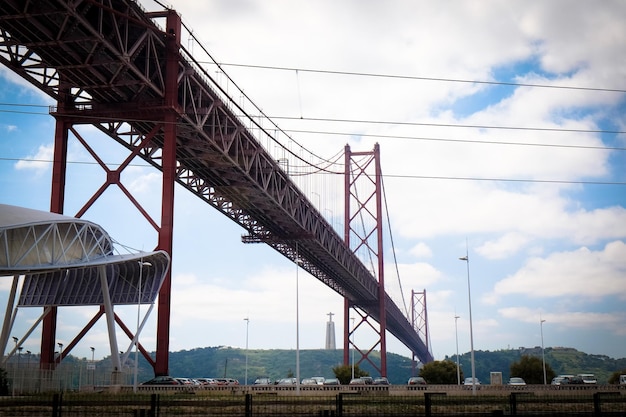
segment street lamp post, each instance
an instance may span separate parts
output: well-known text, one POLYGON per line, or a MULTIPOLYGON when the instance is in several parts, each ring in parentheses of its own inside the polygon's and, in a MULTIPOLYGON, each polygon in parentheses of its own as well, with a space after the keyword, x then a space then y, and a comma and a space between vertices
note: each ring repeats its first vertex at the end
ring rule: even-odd
POLYGON ((299 258, 298 247, 296 242, 296 254, 295 258, 296 268, 296 391, 298 395, 300 392, 300 358, 299 335, 299 268, 303 261, 299 258))
POLYGON ((92 355, 91 363, 92 377, 92 385, 96 386, 95 385, 95 363, 94 361, 95 347, 90 347, 90 348, 92 355))
POLYGON ((455 315, 455 329, 456 349, 456 356, 457 376, 457 385, 460 385, 460 367, 459 361, 458 340, 458 328, 457 324, 458 318, 461 316, 455 315))
POLYGON ((242 319, 246 321, 246 345, 245 368, 245 385, 248 385, 248 339, 249 321, 249 317, 245 317, 247 318, 242 319))
POLYGON ((471 363, 472 381, 472 394, 476 396, 475 362, 474 351, 473 336, 471 298, 470 278, 469 257, 467 247, 466 248, 466 256, 459 258, 461 260, 466 262, 467 268, 468 295, 469 307, 469 313, 470 335, 471 363))
POLYGON ((353 380, 355 377, 355 370, 354 357, 355 359, 354 344, 355 344, 354 339, 355 338, 354 331, 355 330, 354 325, 355 318, 351 316, 352 326, 352 344, 351 353, 352 359, 351 357, 352 367, 352 371, 351 376, 353 380))
POLYGON ((134 371, 133 392, 137 393, 138 385, 138 364, 139 358, 138 343, 140 322, 141 308, 142 286, 143 268, 144 266, 149 267, 153 265, 149 262, 146 262, 140 259, 139 264, 139 279, 137 289, 137 318, 136 323, 135 346, 135 356, 134 371))
POLYGON ((547 379, 545 361, 544 338, 543 340, 543 323, 547 320, 541 319, 541 315, 540 317, 540 325, 541 333, 542 353, 542 357, 543 375, 544 385, 548 384, 547 383, 547 379))

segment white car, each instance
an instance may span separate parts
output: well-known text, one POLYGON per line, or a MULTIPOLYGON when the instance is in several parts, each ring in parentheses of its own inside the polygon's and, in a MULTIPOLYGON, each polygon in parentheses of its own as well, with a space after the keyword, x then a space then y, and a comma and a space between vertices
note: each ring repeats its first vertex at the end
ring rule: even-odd
POLYGON ((597 384, 597 379, 594 374, 578 374, 579 377, 581 377, 585 385, 586 384, 597 384))
POLYGON ((525 386, 526 384, 523 378, 517 377, 511 377, 509 380, 508 385, 517 386, 525 386))
POLYGON ((468 377, 464 379, 463 385, 468 389, 472 389, 473 385, 474 386, 477 388, 475 389, 479 389, 481 384, 478 378, 475 378, 473 382, 472 380, 472 377, 468 377))

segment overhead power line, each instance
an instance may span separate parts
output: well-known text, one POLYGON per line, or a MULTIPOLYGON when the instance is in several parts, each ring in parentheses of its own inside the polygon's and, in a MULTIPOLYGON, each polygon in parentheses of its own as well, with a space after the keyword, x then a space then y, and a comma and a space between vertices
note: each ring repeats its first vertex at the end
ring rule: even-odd
MULTIPOLYGON (((390 135, 320 130, 282 129, 281 132, 349 136, 357 135, 366 137, 413 140, 434 141, 464 143, 473 143, 503 145, 570 148, 625 151, 626 147, 593 146, 589 145, 554 144, 547 143, 527 142, 494 141, 467 139, 440 138, 417 136, 390 135)), ((305 118, 295 117, 278 116, 274 119, 300 120, 357 123, 365 123, 397 125, 408 125, 442 127, 475 128, 484 129, 517 130, 586 133, 615 134, 624 134, 626 131, 597 130, 554 128, 476 125, 443 124, 412 122, 377 121, 341 119, 305 118)), ((25 111, 0 109, 0 113, 6 113, 49 116, 48 112, 25 111)), ((119 118, 118 121, 130 123, 135 122, 149 122, 166 124, 167 122, 156 120, 151 121, 145 119, 119 118)), ((49 105, 0 103, 0 106, 31 107, 49 108, 49 105)), ((74 115, 78 118, 89 119, 93 118, 98 120, 100 119, 86 115, 74 115)), ((177 121, 173 123, 183 126, 184 122, 177 121)), ((326 162, 332 162, 331 160, 320 158, 326 162)), ((307 165, 310 163, 304 161, 307 165)))
MULTIPOLYGON (((382 174, 384 178, 414 179, 437 180, 472 181, 508 182, 527 183, 543 183, 564 184, 587 185, 599 185, 622 186, 626 186, 626 182, 614 181, 569 180, 526 179, 503 178, 493 177, 472 177, 450 176, 438 176, 410 174, 382 174)), ((0 157, 0 161, 10 161, 17 162, 21 161, 28 162, 47 163, 52 164, 53 161, 48 159, 22 158, 14 158, 0 157)), ((96 162, 82 161, 67 161, 68 164, 93 165, 100 165, 96 162)), ((345 175, 345 172, 334 172, 326 170, 321 174, 345 175)), ((134 166, 153 167, 148 164, 128 164, 134 166)), ((107 164, 107 166, 114 166, 119 164, 107 164)), ((291 172, 289 175, 293 175, 291 172)))
POLYGON ((459 83, 522 87, 530 87, 556 89, 607 92, 626 93, 626 89, 611 88, 591 87, 529 83, 496 81, 476 80, 458 79, 450 78, 417 76, 360 72, 299 68, 293 67, 267 66, 249 64, 227 63, 220 63, 219 66, 225 66, 251 68, 273 70, 303 72, 338 75, 399 79, 459 83))
POLYGON ((293 120, 303 120, 319 122, 353 123, 366 124, 394 125, 407 126, 422 126, 435 127, 458 128, 488 129, 511 130, 537 131, 558 132, 593 133, 608 134, 624 134, 626 131, 600 130, 602 129, 579 129, 557 128, 528 127, 518 126, 473 125, 465 124, 418 122, 390 121, 378 120, 350 119, 320 118, 304 117, 282 116, 271 116, 272 119, 293 120))
POLYGON ((583 149, 606 150, 611 150, 626 151, 626 147, 597 146, 587 145, 558 144, 550 143, 524 142, 504 141, 500 140, 494 141, 484 140, 466 139, 441 138, 417 136, 390 135, 348 132, 330 131, 284 129, 284 132, 310 134, 346 136, 355 136, 391 139, 428 141, 460 143, 470 143, 494 145, 529 146, 564 148, 583 149))

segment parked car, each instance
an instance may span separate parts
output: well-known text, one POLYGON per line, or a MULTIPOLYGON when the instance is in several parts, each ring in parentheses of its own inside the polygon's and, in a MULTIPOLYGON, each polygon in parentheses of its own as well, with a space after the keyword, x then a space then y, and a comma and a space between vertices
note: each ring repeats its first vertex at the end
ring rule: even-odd
POLYGON ((350 380, 349 385, 364 385, 366 384, 364 380, 361 378, 354 378, 350 380))
POLYGON ((239 385, 239 381, 235 379, 231 378, 215 378, 216 384, 221 386, 228 385, 239 385))
POLYGON ((508 382, 508 385, 517 386, 525 386, 526 384, 523 378, 519 377, 511 377, 508 382))
POLYGON ((301 380, 301 385, 318 385, 316 381, 314 379, 310 378, 305 378, 301 380))
POLYGON ((206 386, 213 385, 217 385, 217 382, 212 378, 208 378, 204 377, 202 378, 198 378, 196 379, 201 385, 206 386))
POLYGON ((180 384, 181 385, 190 386, 194 385, 193 381, 189 378, 177 377, 175 378, 180 384))
POLYGON ((410 377, 407 383, 409 385, 427 385, 427 383, 425 379, 422 377, 417 376, 413 377, 410 377))
POLYGON ((463 384, 466 389, 472 389, 474 385, 477 388, 475 389, 480 389, 480 386, 481 384, 478 378, 474 378, 474 381, 472 381, 472 377, 467 377, 466 379, 465 377, 463 384))
POLYGON ((557 376, 553 378, 551 382, 551 385, 560 385, 560 384, 564 378, 563 376, 557 376))
POLYGON ((325 381, 325 378, 323 377, 316 376, 311 378, 312 379, 316 381, 317 385, 323 385, 325 381))
POLYGON ((566 376, 560 383, 561 386, 566 385, 583 385, 584 383, 583 379, 581 377, 577 376, 566 376))
POLYGON ((268 377, 257 377, 253 384, 256 385, 271 385, 272 383, 270 378, 268 377))
POLYGON ((359 378, 362 379, 366 385, 370 385, 373 384, 374 381, 372 377, 367 376, 363 376, 359 378))
POLYGON ((323 385, 341 385, 339 379, 335 378, 326 378, 324 381, 323 385))
POLYGON ((582 378, 584 384, 597 384, 597 379, 594 374, 578 374, 577 376, 581 378, 582 378))
POLYGON ((141 385, 181 385, 179 381, 177 379, 170 376, 158 376, 148 381, 142 383, 141 385))
POLYGON ((296 378, 281 378, 283 379, 279 379, 276 383, 276 385, 296 385, 297 383, 297 382, 296 378))
POLYGON ((373 384, 376 385, 391 385, 386 377, 378 377, 373 380, 373 384))

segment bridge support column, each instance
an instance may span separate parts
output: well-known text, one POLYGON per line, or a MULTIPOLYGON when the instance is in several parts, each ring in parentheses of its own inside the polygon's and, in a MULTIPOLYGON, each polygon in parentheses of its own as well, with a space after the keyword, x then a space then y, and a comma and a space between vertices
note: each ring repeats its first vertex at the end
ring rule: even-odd
POLYGON ((368 252, 370 258, 378 260, 376 265, 377 271, 371 271, 378 280, 378 298, 377 302, 378 310, 378 341, 369 349, 359 349, 354 342, 353 332, 359 327, 362 322, 368 322, 373 330, 377 328, 371 323, 374 319, 360 310, 357 311, 358 303, 352 304, 346 299, 344 303, 344 366, 349 364, 349 347, 352 345, 361 357, 357 363, 367 360, 378 370, 381 376, 387 376, 386 346, 386 295, 384 281, 383 237, 382 222, 382 180, 379 145, 376 144, 373 151, 367 152, 351 152, 349 145, 345 146, 345 201, 344 238, 346 245, 356 252, 363 250, 368 252), (351 329, 349 325, 351 308, 355 310, 361 318, 358 325, 351 329), (380 351, 380 364, 375 364, 368 356, 377 346, 380 351), (369 230, 363 230, 364 224, 368 225, 373 224, 373 228, 369 230), (364 217, 368 217, 366 221, 362 222, 364 217), (352 227, 353 222, 359 224, 352 227))
MULTIPOLYGON (((165 99, 168 110, 164 117, 164 138, 162 172, 162 196, 161 225, 158 241, 158 249, 164 250, 171 255, 173 244, 174 196, 174 190, 176 178, 176 150, 178 111, 178 78, 181 25, 181 18, 174 10, 168 10, 167 15, 166 29, 167 35, 167 54, 165 92, 165 99)), ((169 375, 169 350, 170 328, 171 298, 171 267, 160 289, 158 301, 157 339, 155 369, 155 375, 169 375)))
MULTIPOLYGON (((59 214, 64 214, 64 202, 66 179, 67 162, 68 134, 71 123, 64 117, 57 117, 55 129, 51 192, 50 211, 59 214)), ((40 368, 46 370, 56 368, 56 361, 54 356, 56 339, 57 306, 46 306, 50 309, 43 319, 42 326, 42 333, 40 349, 40 368)), ((57 107, 61 110, 67 110, 72 107, 73 102, 69 86, 64 81, 64 77, 60 73, 59 96, 57 107)))

